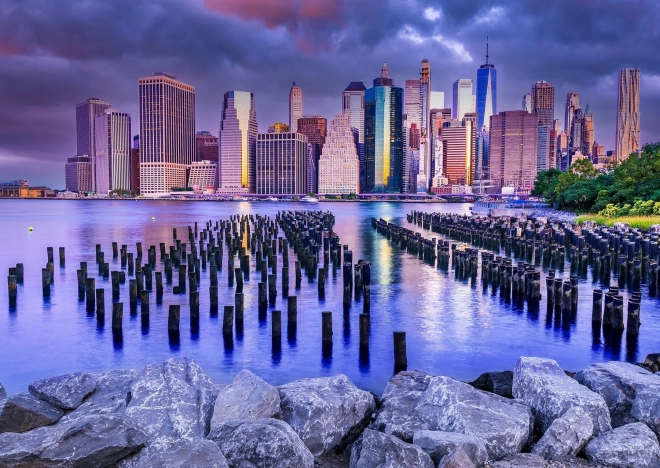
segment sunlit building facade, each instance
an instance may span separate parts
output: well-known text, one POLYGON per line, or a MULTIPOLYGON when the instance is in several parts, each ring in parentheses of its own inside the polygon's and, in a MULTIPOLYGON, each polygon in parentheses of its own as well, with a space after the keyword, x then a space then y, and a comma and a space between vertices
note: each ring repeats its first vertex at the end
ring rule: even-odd
POLYGON ((303 117, 303 99, 302 90, 294 81, 290 90, 289 99, 289 127, 291 130, 291 132, 297 132, 298 120, 303 117))
POLYGON ((479 117, 477 129, 480 132, 484 127, 488 130, 490 123, 490 117, 497 113, 497 71, 494 64, 489 63, 488 46, 487 43, 486 63, 480 66, 477 72, 477 92, 476 99, 477 107, 476 111, 479 117))
POLYGON ((337 114, 331 123, 329 133, 319 161, 319 194, 359 194, 359 160, 355 145, 349 117, 345 114, 337 114))
POLYGON ((91 180, 92 185, 90 191, 96 190, 95 171, 95 145, 96 141, 95 132, 95 117, 111 107, 111 103, 107 101, 92 97, 87 99, 83 102, 76 105, 76 131, 77 155, 82 156, 88 156, 92 165, 91 169, 92 173, 91 180))
POLYGON ((469 79, 459 79, 454 82, 453 87, 453 97, 452 118, 456 120, 462 120, 465 114, 468 113, 475 112, 474 106, 473 87, 473 80, 469 79))
POLYGON ((640 151, 641 147, 640 142, 640 122, 639 99, 641 75, 641 69, 621 69, 619 75, 617 102, 616 137, 615 141, 616 147, 616 158, 620 161, 627 159, 631 153, 640 151))
POLYGON ((242 91, 227 91, 224 96, 219 138, 219 172, 218 176, 220 191, 225 190, 234 193, 241 191, 254 193, 256 189, 256 140, 258 131, 256 110, 253 93, 242 91))
POLYGON ((307 193, 308 173, 308 152, 307 137, 299 133, 289 132, 285 133, 258 133, 256 147, 256 194, 298 195, 307 193))
POLYGON ((356 129, 358 133, 358 137, 356 146, 360 163, 360 186, 364 185, 365 168, 364 149, 364 122, 365 116, 364 112, 365 94, 366 88, 363 81, 351 82, 342 93, 342 113, 349 115, 350 124, 352 128, 356 129))
POLYGON ((109 109, 95 117, 95 148, 96 156, 94 161, 97 193, 106 195, 113 190, 131 191, 131 119, 129 114, 109 109))

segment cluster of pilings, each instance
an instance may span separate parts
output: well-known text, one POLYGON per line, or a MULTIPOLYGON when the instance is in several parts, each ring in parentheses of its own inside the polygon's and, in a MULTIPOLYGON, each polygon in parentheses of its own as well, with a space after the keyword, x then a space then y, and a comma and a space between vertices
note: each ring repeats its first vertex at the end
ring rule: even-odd
MULTIPOLYGON (((362 299, 363 310, 360 316, 360 359, 368 355, 370 324, 371 263, 362 259, 353 261, 353 253, 332 230, 336 218, 329 212, 280 212, 273 218, 257 215, 234 215, 227 219, 207 222, 201 230, 197 223, 187 227, 187 237, 181 240, 175 227, 172 231, 172 244, 168 246, 163 242, 148 247, 145 259, 142 243, 137 241, 134 251, 129 251, 129 246, 112 242, 112 263, 107 257, 100 244, 96 245, 95 254, 98 276, 88 268, 88 262, 82 261, 77 272, 79 302, 85 302, 87 313, 96 314, 98 327, 104 327, 106 304, 105 289, 98 286, 96 278, 109 279, 111 284, 113 341, 117 344, 123 342, 124 304, 121 300, 121 286, 128 280, 128 302, 130 315, 141 315, 143 331, 149 328, 151 294, 155 292, 157 305, 163 304, 164 284, 170 285, 173 295, 189 294, 190 326, 193 335, 199 333, 200 299, 204 271, 208 270, 210 315, 219 315, 218 278, 225 264, 227 269, 227 286, 234 289, 234 303, 223 306, 222 331, 226 348, 233 348, 233 337, 242 338, 246 289, 244 283, 250 279, 252 259, 257 279, 258 313, 260 323, 267 319, 268 306, 274 307, 278 294, 287 299, 287 322, 289 339, 297 333, 298 297, 291 294, 289 282, 289 249, 294 250, 295 291, 301 288, 303 270, 310 283, 316 280, 319 300, 325 299, 325 288, 330 273, 335 277, 338 270, 342 276, 344 311, 347 315, 353 298, 362 299), (110 264, 119 264, 120 269, 111 271, 110 264), (276 281, 279 272, 282 282, 276 281), (281 227, 284 237, 278 235, 281 227)), ((181 318, 181 304, 170 304, 168 312, 168 331, 171 344, 178 344, 181 318)), ((324 358, 332 354, 332 312, 321 313, 324 358)), ((8 278, 10 307, 16 306, 17 284, 23 283, 23 264, 10 269, 8 278)), ((397 369, 406 368, 405 332, 395 332, 394 337, 395 364, 397 369)), ((271 310, 271 322, 274 355, 281 350, 281 310, 271 310)), ((53 282, 53 249, 48 247, 48 264, 42 271, 43 296, 49 297, 53 282)), ((60 248, 60 267, 65 268, 65 250, 60 248)))

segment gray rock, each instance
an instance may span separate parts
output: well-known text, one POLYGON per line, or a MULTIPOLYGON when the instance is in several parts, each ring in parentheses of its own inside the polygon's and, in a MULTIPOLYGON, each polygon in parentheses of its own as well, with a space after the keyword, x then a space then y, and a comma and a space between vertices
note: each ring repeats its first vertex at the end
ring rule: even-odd
POLYGON ((148 453, 153 453, 165 450, 173 443, 201 441, 208 432, 213 402, 215 401, 214 386, 210 379, 195 362, 187 358, 173 358, 161 364, 148 365, 137 374, 130 387, 131 397, 125 412, 148 437, 147 443, 148 453))
POLYGON ((11 432, 20 433, 57 422, 64 414, 63 410, 37 398, 26 392, 18 394, 6 399, 5 403, 0 414, 0 433, 11 432))
POLYGON ((155 454, 143 460, 143 466, 148 467, 189 468, 230 468, 218 445, 210 441, 206 440, 200 442, 192 443, 188 442, 180 445, 175 445, 165 452, 155 454))
POLYGON ((371 393, 358 389, 347 376, 340 374, 332 377, 322 378, 303 379, 278 387, 281 401, 281 416, 295 431, 314 456, 319 456, 335 449, 341 451, 358 437, 360 432, 366 427, 375 408, 375 400, 371 393))
POLYGON ((2 409, 7 399, 7 395, 4 387, 0 382, 0 412, 2 409))
POLYGON ((527 357, 521 357, 514 370, 513 391, 514 397, 525 401, 533 410, 537 425, 542 432, 546 431, 555 419, 561 416, 569 409, 575 406, 581 407, 591 418, 594 428, 594 436, 611 429, 609 410, 602 397, 566 375, 554 360, 541 358, 527 357))
POLYGON ((56 426, 44 427, 22 434, 11 433, 0 435, 0 466, 68 467, 106 467, 141 449, 146 439, 145 434, 134 426, 122 415, 104 415, 85 418, 56 426))
MULTIPOLYGON (((413 439, 413 443, 421 447, 429 455, 436 465, 445 457, 454 451, 458 451, 462 450, 475 465, 483 465, 488 459, 488 455, 484 441, 478 438, 471 436, 453 432, 423 430, 414 433, 413 439)), ((454 455, 457 459, 462 458, 462 455, 454 455)))
POLYGON ((616 428, 593 439, 586 445, 585 452, 589 460, 608 466, 626 468, 660 468, 660 447, 654 433, 644 423, 638 422, 616 428))
POLYGON ((593 435, 593 422, 587 413, 580 406, 575 406, 566 411, 562 416, 554 420, 538 442, 532 450, 532 453, 540 456, 546 459, 553 459, 565 456, 573 456, 580 452, 593 435))
POLYGON ((282 421, 273 419, 252 419, 254 420, 230 421, 213 428, 213 429, 207 438, 217 444, 231 467, 250 468, 314 468, 314 458, 309 450, 289 425, 282 421))
POLYGON ((544 459, 536 455, 528 453, 513 454, 501 460, 489 463, 491 468, 547 468, 548 464, 544 459))
POLYGON ((72 410, 77 408, 87 396, 91 394, 96 388, 96 379, 93 375, 85 373, 75 373, 44 379, 38 380, 29 385, 29 392, 36 397, 62 409, 67 410, 72 410))
POLYGON ((500 372, 487 372, 483 373, 474 381, 469 384, 478 389, 497 394, 506 398, 513 398, 512 391, 513 375, 513 371, 504 371, 500 372))
POLYGON ((458 447, 443 458, 439 464, 439 468, 475 468, 477 466, 463 448, 458 447))
POLYGON ((548 460, 548 467, 553 468, 604 468, 604 465, 592 462, 585 459, 568 456, 557 458, 556 459, 548 460))
POLYGON ((640 421, 646 423, 655 433, 660 435, 660 375, 655 375, 637 366, 621 362, 608 362, 590 366, 575 375, 578 381, 603 397, 609 409, 613 426, 617 427, 634 422, 640 421))
POLYGON ((137 376, 137 371, 133 370, 115 370, 110 372, 96 373, 92 374, 97 381, 96 390, 84 400, 82 404, 75 410, 64 415, 58 424, 93 415, 116 413, 123 413, 128 403, 132 380, 137 376))
POLYGON ((476 437, 484 441, 490 459, 499 459, 522 450, 530 442, 532 430, 532 412, 522 401, 506 399, 500 396, 475 389, 469 385, 447 377, 432 377, 427 380, 421 379, 419 374, 409 374, 399 377, 397 385, 388 384, 381 400, 381 409, 378 413, 372 427, 406 440, 412 440, 415 432, 421 430, 456 432, 476 437), (422 384, 426 380, 428 384, 422 392, 422 384), (401 379, 409 381, 402 385, 401 379))
POLYGON ((363 436, 353 445, 349 468, 406 468, 410 467, 421 468, 434 468, 433 460, 418 446, 404 442, 393 436, 369 429, 365 429, 363 436))
POLYGON ((230 420, 259 419, 270 418, 278 415, 280 411, 280 398, 278 390, 248 370, 242 370, 235 378, 231 384, 222 388, 219 392, 215 402, 211 424, 211 428, 230 420))

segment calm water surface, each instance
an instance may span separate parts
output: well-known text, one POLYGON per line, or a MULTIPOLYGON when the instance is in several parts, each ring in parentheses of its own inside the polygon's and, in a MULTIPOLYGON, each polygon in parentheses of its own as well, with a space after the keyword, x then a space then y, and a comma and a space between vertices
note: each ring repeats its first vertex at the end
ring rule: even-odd
MULTIPOLYGON (((660 351, 660 307, 642 286, 641 334, 637 343, 627 342, 625 334, 620 345, 593 339, 591 324, 591 291, 596 285, 589 275, 581 280, 577 320, 567 331, 546 320, 545 297, 537 314, 504 301, 477 282, 455 280, 452 271, 445 273, 394 246, 371 228, 370 218, 382 218, 413 229, 404 216, 412 210, 469 213, 467 204, 321 203, 314 205, 280 202, 223 202, 0 200, 0 270, 3 276, 0 286, 0 380, 10 393, 22 392, 32 380, 65 373, 139 367, 175 356, 193 357, 218 384, 230 381, 241 369, 248 368, 275 385, 299 378, 345 373, 359 386, 380 393, 393 371, 392 331, 407 331, 409 367, 464 380, 474 380, 482 371, 512 369, 521 354, 554 358, 565 368, 573 371, 602 360, 641 360, 647 353, 660 351), (335 231, 354 253, 354 260, 365 258, 372 263, 371 338, 368 360, 359 358, 359 316, 363 305, 356 300, 348 311, 343 311, 341 274, 329 275, 324 302, 318 299, 317 286, 303 277, 301 291, 294 292, 293 267, 291 271, 291 294, 298 295, 298 331, 296 337, 286 337, 286 299, 278 296, 274 310, 283 310, 283 334, 281 352, 273 354, 269 319, 259 322, 257 310, 257 284, 260 278, 252 266, 250 279, 245 283, 245 317, 243 337, 234 337, 233 347, 226 346, 222 336, 222 305, 233 305, 234 289, 227 286, 226 256, 219 277, 220 317, 209 316, 208 271, 203 271, 200 288, 200 333, 190 333, 187 295, 173 295, 167 284, 162 305, 152 299, 149 329, 143 329, 139 315, 128 314, 128 280, 121 288, 121 300, 125 301, 123 343, 112 342, 110 280, 95 276, 94 247, 100 243, 112 270, 120 270, 119 259, 112 259, 111 242, 128 245, 133 253, 137 242, 142 242, 145 259, 148 245, 172 244, 172 227, 177 227, 181 237, 187 237, 187 226, 197 221, 201 227, 208 220, 226 219, 233 214, 275 215, 278 210, 330 209, 336 217, 335 231), (90 276, 96 277, 96 286, 106 288, 106 326, 98 328, 96 317, 86 312, 84 303, 78 302, 76 270, 80 261, 88 261, 90 276), (9 309, 6 278, 8 268, 19 262, 25 264, 25 282, 19 286, 17 307, 9 309), (47 262, 46 247, 54 247, 56 260, 54 283, 50 299, 44 300, 41 293, 41 270, 47 262), (323 358, 321 342, 321 311, 333 311, 334 344, 331 358, 323 358), (168 304, 182 304, 180 344, 170 344, 167 329, 168 304), (57 247, 66 247, 66 268, 59 268, 57 247)), ((569 275, 569 262, 560 277, 569 275)), ((278 273, 278 290, 281 284, 281 269, 278 273)), ((429 238, 432 233, 419 229, 429 238)))

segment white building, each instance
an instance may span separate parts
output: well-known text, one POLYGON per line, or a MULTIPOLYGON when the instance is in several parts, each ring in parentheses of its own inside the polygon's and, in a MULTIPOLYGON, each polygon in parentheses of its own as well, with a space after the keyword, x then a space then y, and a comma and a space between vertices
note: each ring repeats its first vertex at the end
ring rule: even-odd
POLYGON ((188 187, 191 187, 196 190, 201 191, 207 191, 215 192, 217 185, 217 163, 210 161, 197 161, 199 162, 194 162, 190 165, 189 170, 188 187))
POLYGON ((349 116, 345 114, 337 114, 331 123, 319 162, 319 194, 359 194, 359 160, 350 123, 349 116))
POLYGON ((306 135, 299 133, 283 132, 281 133, 259 133, 257 137, 256 150, 256 193, 260 194, 285 195, 301 195, 307 193, 308 175, 308 140, 306 135))
POLYGON ((303 100, 302 89, 293 82, 290 92, 289 99, 289 128, 291 132, 296 132, 298 127, 298 120, 303 117, 303 100))
POLYGON ((130 165, 131 149, 131 122, 130 115, 112 109, 108 109, 95 117, 95 145, 96 155, 94 162, 94 169, 96 180, 96 194, 106 195, 113 190, 120 190, 131 191, 131 169, 130 165))
POLYGON ((453 97, 452 118, 456 120, 462 120, 465 114, 475 112, 475 98, 473 94, 473 80, 469 79, 459 79, 454 82, 453 87, 453 97))
POLYGON ((255 169, 256 159, 256 139, 258 131, 256 111, 253 93, 242 91, 227 91, 224 96, 221 125, 219 136, 219 186, 222 193, 246 193, 255 191, 256 175, 255 169))

